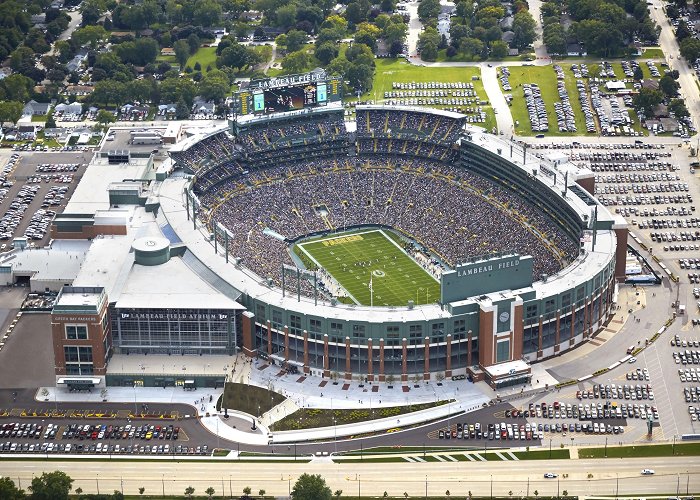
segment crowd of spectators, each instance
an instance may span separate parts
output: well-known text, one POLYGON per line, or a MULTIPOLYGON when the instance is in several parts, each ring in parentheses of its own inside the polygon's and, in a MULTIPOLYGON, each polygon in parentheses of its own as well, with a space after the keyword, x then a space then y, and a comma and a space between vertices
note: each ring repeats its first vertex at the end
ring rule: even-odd
POLYGON ((384 136, 401 137, 406 136, 443 144, 451 144, 456 141, 464 124, 465 118, 454 118, 443 115, 416 111, 397 110, 389 108, 373 109, 358 109, 356 114, 358 136, 366 136, 379 137, 384 136))
POLYGON ((257 124, 240 131, 235 139, 250 153, 283 147, 294 141, 306 139, 344 135, 347 133, 342 113, 331 113, 319 116, 314 116, 303 122, 303 115, 294 120, 287 120, 279 122, 270 122, 257 124))
POLYGON ((226 131, 222 131, 205 138, 183 151, 177 152, 170 152, 171 157, 175 162, 197 174, 202 170, 206 170, 211 165, 218 165, 223 161, 235 156, 235 144, 232 136, 226 131))
MULTIPOLYGON (((271 278, 275 284, 281 285, 281 264, 295 265, 289 253, 289 243, 266 235, 262 230, 269 228, 290 240, 319 231, 341 230, 350 226, 380 224, 394 227, 415 240, 417 251, 439 256, 445 266, 453 266, 466 257, 510 250, 533 256, 535 279, 543 274, 552 275, 577 256, 578 243, 573 241, 539 210, 508 191, 481 177, 456 166, 426 159, 400 158, 377 154, 354 161, 349 158, 315 160, 277 166, 263 170, 235 175, 201 198, 205 206, 214 207, 212 218, 228 228, 234 236, 229 241, 231 256, 242 258, 242 264, 264 278, 271 278)), ((428 258, 432 273, 439 274, 439 266, 428 258)), ((307 295, 314 292, 307 282, 302 288, 307 295)), ((323 280, 326 289, 333 290, 332 282, 323 280)))

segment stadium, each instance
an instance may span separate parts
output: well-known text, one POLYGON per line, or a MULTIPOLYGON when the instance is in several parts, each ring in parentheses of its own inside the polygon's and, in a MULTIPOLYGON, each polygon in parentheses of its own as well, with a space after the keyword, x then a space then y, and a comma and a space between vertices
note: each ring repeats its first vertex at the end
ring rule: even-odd
MULTIPOLYGON (((105 286, 87 272, 59 294, 53 316, 66 318, 65 308, 79 314, 109 314, 104 352, 120 354, 231 354, 237 351, 267 359, 286 370, 336 379, 389 382, 464 376, 502 387, 529 381, 531 362, 560 354, 590 339, 605 324, 615 300, 617 279, 624 279, 627 228, 593 198, 593 173, 569 163, 534 156, 522 144, 496 137, 465 123, 464 115, 444 110, 376 105, 356 105, 354 120, 348 120, 335 82, 321 72, 256 82, 238 94, 238 113, 227 125, 186 138, 169 150, 173 171, 158 173, 148 192, 137 192, 130 203, 125 184, 110 188, 111 207, 140 203, 151 214, 154 230, 135 232, 132 242, 116 252, 128 252, 127 265, 105 286), (171 289, 187 279, 185 271, 198 279, 192 298, 172 297, 171 289), (77 311, 70 297, 88 291, 96 297, 89 310, 77 311), (160 299, 142 301, 146 289, 160 299), (185 329, 180 323, 185 316, 195 321, 185 329)), ((76 216, 68 211, 55 221, 54 236, 77 235, 76 216)), ((65 361, 57 354, 57 376, 81 374, 65 370, 65 361)), ((134 384, 133 378, 113 376, 106 381, 114 385, 134 384)), ((103 240, 92 244, 117 245, 103 240)))

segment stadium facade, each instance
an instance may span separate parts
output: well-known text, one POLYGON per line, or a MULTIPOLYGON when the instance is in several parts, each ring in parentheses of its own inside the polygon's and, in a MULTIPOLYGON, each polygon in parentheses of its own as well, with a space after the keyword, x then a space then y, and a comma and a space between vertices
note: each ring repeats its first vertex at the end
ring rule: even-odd
MULTIPOLYGON (((52 314, 57 379, 95 377, 114 385, 133 385, 135 375, 114 373, 109 365, 110 356, 134 354, 202 355, 242 353, 265 358, 290 370, 332 378, 393 382, 464 375, 500 387, 525 382, 530 376, 529 363, 566 352, 595 335, 606 324, 615 301, 616 283, 624 278, 627 227, 589 194, 593 192, 592 172, 567 163, 554 164, 530 154, 521 144, 506 141, 465 124, 462 115, 434 110, 358 105, 356 122, 345 125, 342 107, 328 106, 238 119, 223 128, 186 139, 171 150, 171 158, 190 175, 161 173, 146 180, 151 164, 130 164, 133 172, 119 177, 134 179, 110 186, 86 173, 84 193, 91 201, 102 188, 104 200, 87 208, 75 197, 52 227, 54 239, 86 237, 73 226, 88 218, 93 235, 98 233, 74 282, 60 293, 52 314), (532 257, 515 248, 491 255, 466 257, 441 274, 441 300, 432 304, 383 307, 344 304, 323 295, 303 293, 299 281, 312 279, 297 272, 297 284, 280 287, 276 279, 257 274, 229 246, 236 230, 212 221, 215 206, 203 206, 202 198, 237 176, 241 178, 270 167, 314 158, 320 161, 358 163, 378 152, 441 161, 501 187, 547 216, 575 246, 575 253, 556 273, 534 277, 532 257), (93 348, 85 360, 69 361, 79 343, 93 348), (201 145, 224 141, 224 156, 201 151, 201 145), (79 342, 69 331, 88 324, 90 332, 79 342), (275 138, 259 132, 277 127, 283 131, 275 138), (386 113, 399 116, 392 131, 386 113), (131 197, 125 195, 128 183, 135 189, 131 197)), ((179 384, 183 376, 164 376, 145 384, 179 384)), ((202 376, 199 385, 217 385, 221 377, 202 376)), ((240 191, 255 189, 255 182, 246 182, 240 191)), ((226 197, 219 191, 217 203, 226 203, 226 197)))

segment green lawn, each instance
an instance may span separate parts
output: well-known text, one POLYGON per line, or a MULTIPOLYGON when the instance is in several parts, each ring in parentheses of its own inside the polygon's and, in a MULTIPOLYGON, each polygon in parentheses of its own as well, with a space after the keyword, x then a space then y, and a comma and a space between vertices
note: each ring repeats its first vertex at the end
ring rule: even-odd
MULTIPOLYGON (((340 425, 398 416, 409 413, 447 404, 447 400, 438 402, 389 407, 383 407, 372 410, 368 409, 339 410, 317 409, 302 408, 280 420, 274 424, 274 431, 292 430, 325 427, 329 427, 335 424, 340 425)), ((370 451, 364 451, 365 455, 370 451)))
MULTIPOLYGON (((560 63, 565 75, 564 83, 574 112, 577 133, 559 132, 553 103, 560 101, 557 89, 557 80, 555 70, 550 66, 537 66, 509 67, 510 73, 509 79, 512 89, 509 93, 514 97, 510 108, 513 120, 518 122, 514 129, 518 135, 529 136, 536 135, 532 130, 521 85, 525 83, 537 83, 541 90, 549 121, 549 131, 544 135, 553 136, 595 135, 586 133, 585 118, 579 102, 576 84, 576 79, 571 69, 571 63, 560 63)), ((620 62, 614 62, 612 66, 617 79, 626 79, 620 62)), ((630 117, 633 121, 632 128, 637 131, 643 131, 634 111, 630 109, 630 117)), ((599 64, 588 64, 589 73, 591 78, 598 77, 599 64)), ((640 65, 645 78, 651 78, 647 64, 641 61, 640 65)))
POLYGON ((216 47, 200 47, 197 52, 189 57, 186 63, 186 66, 190 66, 193 70, 195 65, 198 61, 201 67, 201 70, 204 74, 207 70, 207 68, 209 65, 213 69, 217 66, 215 65, 216 59, 216 47))
POLYGON ((588 448, 580 449, 578 454, 580 458, 602 458, 606 457, 611 458, 644 457, 683 456, 696 456, 700 455, 700 443, 676 443, 675 446, 671 444, 634 446, 630 446, 599 448, 588 448))
MULTIPOLYGON (((382 103, 384 92, 391 91, 393 82, 400 82, 405 83, 416 82, 463 82, 472 83, 479 99, 484 101, 488 100, 480 77, 481 73, 479 67, 446 67, 434 68, 409 64, 405 59, 382 58, 376 60, 376 69, 372 90, 360 97, 362 101, 372 100, 376 103, 382 103), (472 77, 479 77, 479 80, 472 80, 472 77)), ((478 124, 489 130, 496 126, 495 114, 489 105, 483 106, 486 113, 486 123, 478 124)), ((344 98, 345 103, 357 100, 356 96, 349 95, 344 98)))
POLYGON ((222 409, 222 398, 223 400, 223 407, 243 412, 253 416, 258 416, 268 411, 285 400, 283 396, 275 392, 262 388, 250 385, 237 383, 226 383, 224 393, 217 403, 217 410, 222 409))
POLYGON ((335 234, 322 239, 298 244, 297 248, 319 267, 324 269, 348 292, 348 298, 357 304, 370 305, 371 295, 369 285, 371 280, 373 291, 373 305, 396 306, 406 305, 409 300, 414 300, 416 304, 434 303, 440 296, 440 286, 438 281, 429 274, 408 255, 404 252, 399 243, 390 238, 383 230, 369 230, 360 232, 335 234))

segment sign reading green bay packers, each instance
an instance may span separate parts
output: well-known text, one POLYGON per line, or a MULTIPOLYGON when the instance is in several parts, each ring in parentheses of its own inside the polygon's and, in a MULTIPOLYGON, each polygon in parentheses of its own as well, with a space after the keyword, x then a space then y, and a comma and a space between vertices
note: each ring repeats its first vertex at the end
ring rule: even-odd
POLYGON ((532 258, 528 256, 521 256, 517 254, 479 257, 467 262, 457 265, 454 270, 443 272, 441 279, 441 295, 443 303, 449 303, 484 294, 502 290, 512 290, 527 287, 532 284, 532 258))

